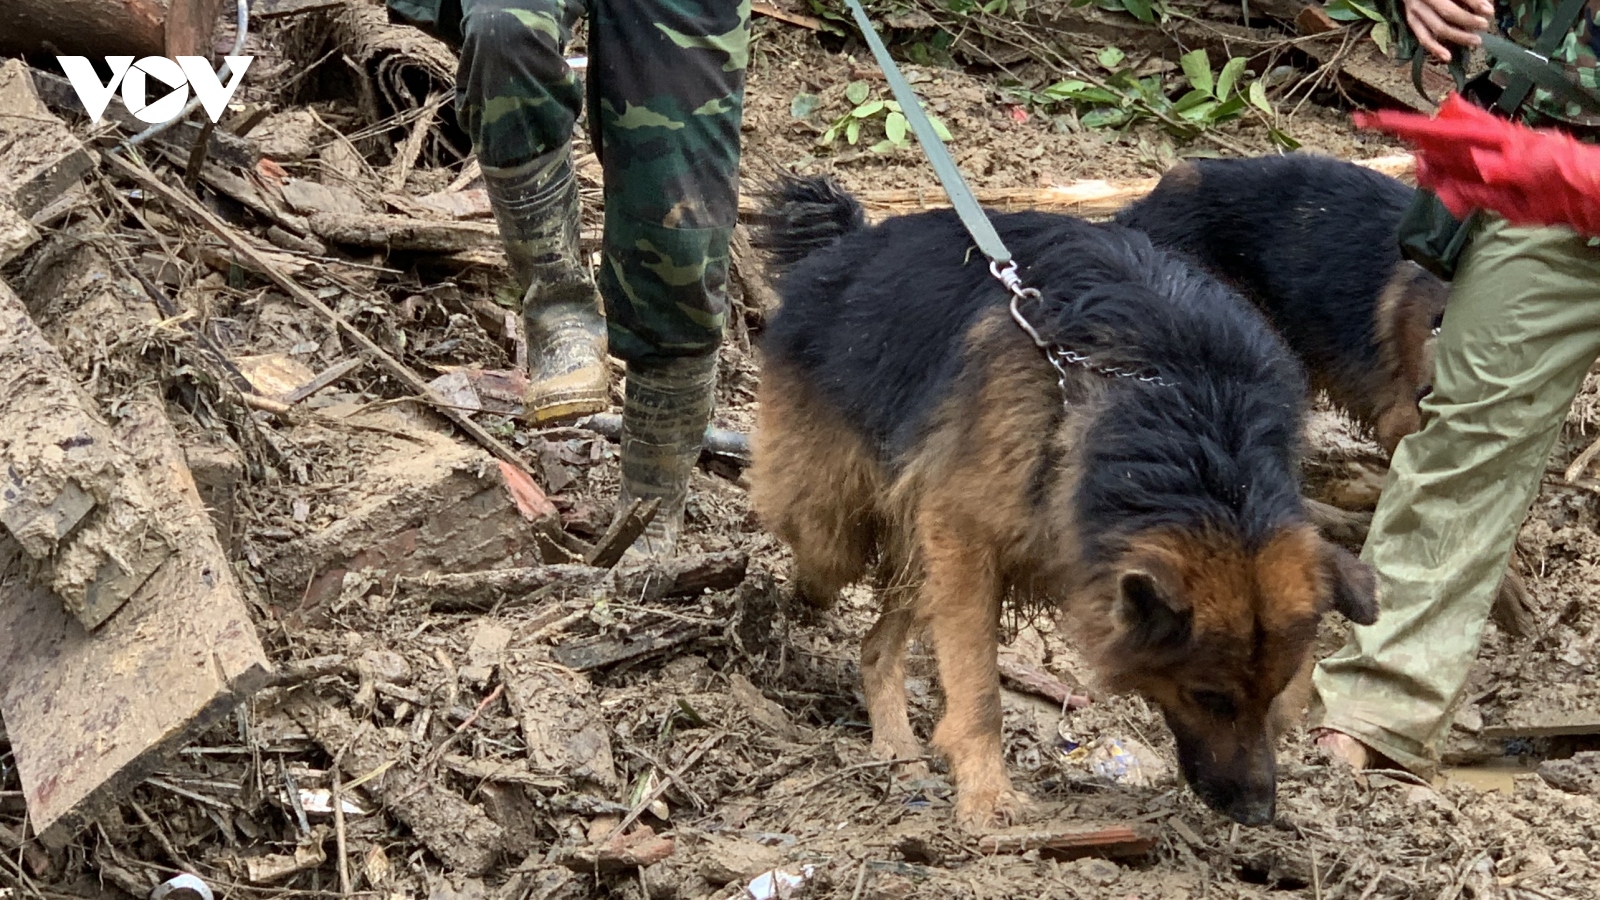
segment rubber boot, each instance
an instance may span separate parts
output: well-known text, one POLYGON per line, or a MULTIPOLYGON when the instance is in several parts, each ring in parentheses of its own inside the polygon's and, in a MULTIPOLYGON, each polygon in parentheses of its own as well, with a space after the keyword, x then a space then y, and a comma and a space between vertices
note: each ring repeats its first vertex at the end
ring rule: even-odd
POLYGON ((605 325, 598 306, 594 282, 580 254, 578 193, 568 146, 512 169, 482 166, 484 181, 514 275, 523 289, 522 310, 527 337, 530 377, 523 415, 531 424, 542 425, 603 411, 609 405, 609 377, 605 325))
POLYGON ((635 500, 659 498, 661 502, 651 523, 624 556, 630 560, 673 555, 681 531, 690 478, 701 451, 705 432, 713 411, 717 356, 714 352, 701 356, 630 362, 627 369, 621 443, 621 487, 617 515, 625 515, 635 500))

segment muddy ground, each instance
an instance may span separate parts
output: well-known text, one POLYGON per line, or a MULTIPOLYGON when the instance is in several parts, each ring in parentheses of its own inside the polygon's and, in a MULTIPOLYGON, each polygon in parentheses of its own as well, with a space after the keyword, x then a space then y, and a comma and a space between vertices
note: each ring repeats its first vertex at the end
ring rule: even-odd
MULTIPOLYGON (((371 368, 358 369, 305 402, 318 415, 291 422, 237 409, 196 370, 193 345, 170 327, 89 337, 104 365, 84 374, 108 409, 131 383, 156 378, 187 437, 243 460, 225 535, 271 654, 289 682, 255 697, 62 851, 17 847, 0 874, 20 897, 141 895, 175 871, 196 872, 226 898, 336 897, 526 900, 571 897, 732 898, 764 871, 803 873, 805 897, 1322 898, 1600 898, 1600 798, 1553 788, 1532 767, 1595 746, 1591 736, 1537 734, 1551 715, 1580 720, 1600 706, 1595 660, 1600 634, 1600 480, 1561 474, 1593 438, 1600 382, 1581 394, 1518 546, 1530 595, 1523 637, 1491 624, 1446 757, 1456 768, 1433 788, 1399 774, 1357 777, 1320 759, 1300 732, 1281 745, 1279 820, 1267 829, 1240 829, 1203 807, 1175 776, 1171 741, 1158 715, 1139 698, 1103 696, 1079 710, 1011 689, 1005 694, 1008 768, 1040 803, 1039 821, 1123 821, 1153 826, 1159 836, 1149 853, 1115 860, 985 852, 950 824, 951 791, 938 762, 923 780, 870 760, 856 653, 876 606, 872 590, 858 586, 826 614, 795 608, 787 594, 787 551, 754 520, 738 466, 717 461, 696 474, 685 549, 744 565, 736 587, 667 598, 566 584, 487 597, 354 566, 322 592, 312 550, 386 488, 394 481, 453 458, 448 426, 371 368), (670 857, 601 874, 571 859, 637 808, 639 823, 675 842, 670 857), (1114 745, 1138 761, 1117 779, 1096 763, 1114 745), (333 789, 349 806, 332 816, 333 789)), ((1008 71, 959 59, 908 70, 951 130, 956 157, 978 187, 1036 187, 1082 179, 1148 178, 1183 154, 1220 152, 1214 144, 1141 125, 1123 133, 1086 130, 1068 114, 1015 102, 1016 81, 1051 77, 1022 59, 1008 71)), ((853 190, 935 185, 919 152, 817 147, 826 123, 847 111, 845 85, 859 79, 885 90, 858 44, 793 23, 758 16, 745 130, 748 188, 776 169, 832 173, 853 190), (792 115, 796 94, 819 98, 809 117, 792 115)), ((460 366, 510 369, 516 349, 482 306, 501 290, 503 272, 467 257, 335 249, 306 277, 338 297, 339 311, 430 377, 460 366)), ((277 21, 254 39, 263 79, 250 98, 274 112, 252 135, 295 178, 353 185, 370 209, 407 130, 369 128, 394 110, 338 89, 341 69, 326 65, 328 18, 277 21)), ((319 372, 352 352, 326 321, 225 259, 171 249, 204 236, 109 182, 97 202, 51 237, 58 247, 85 229, 116 233, 136 255, 173 253, 177 297, 232 358, 282 358, 319 372)), ((616 445, 584 427, 530 431, 491 409, 476 417, 530 458, 570 534, 593 542, 611 519, 616 445)), ((752 426, 760 313, 739 283, 740 311, 724 350, 717 425, 745 432, 752 426)), ((1327 414, 1314 432, 1320 489, 1355 508, 1369 507, 1376 451, 1327 414)), ((1324 89, 1279 125, 1308 148, 1356 159, 1392 153, 1394 146, 1347 129, 1347 98, 1324 89)), ((1009 654, 1074 686, 1088 678, 1065 635, 1041 620, 1008 622, 1009 654)), ((445 122, 429 135, 401 191, 416 197, 445 189, 462 173, 459 139, 445 122)), ((49 323, 74 299, 33 294, 43 251, 7 270, 37 318, 49 323)), ((939 709, 929 658, 918 650, 912 664, 913 724, 925 738, 939 709)), ((24 821, 14 769, 0 757, 0 818, 20 832, 24 821)), ((1265 127, 1246 121, 1217 132, 1255 153, 1273 149, 1265 127)), ((470 568, 569 560, 547 545, 516 559, 474 559, 470 568)), ((220 199, 212 205, 261 234, 269 223, 220 199)))

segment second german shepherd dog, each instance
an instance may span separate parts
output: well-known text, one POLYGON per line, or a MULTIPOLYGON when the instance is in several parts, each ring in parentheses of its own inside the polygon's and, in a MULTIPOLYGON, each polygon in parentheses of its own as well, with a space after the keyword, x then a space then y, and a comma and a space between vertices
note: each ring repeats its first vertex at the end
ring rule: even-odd
POLYGON ((1072 365, 1062 377, 1008 312, 1009 294, 990 274, 955 214, 947 211, 910 215, 867 228, 858 203, 826 179, 785 181, 769 203, 762 241, 780 272, 781 308, 768 328, 752 482, 756 512, 793 550, 798 591, 823 606, 876 563, 886 589, 882 614, 863 642, 862 672, 876 755, 887 759, 922 755, 908 720, 903 661, 912 629, 927 629, 946 702, 932 741, 952 767, 958 822, 973 829, 1011 820, 1028 801, 1012 787, 1003 763, 997 652, 1002 603, 1008 596, 1058 605, 1107 688, 1138 691, 1160 706, 1176 740, 1182 775, 1205 802, 1243 824, 1267 824, 1275 812, 1274 701, 1307 658, 1322 614, 1333 609, 1362 624, 1376 620, 1373 575, 1353 556, 1323 540, 1303 516, 1297 471, 1307 386, 1301 368, 1263 318, 1232 290, 1156 249, 1138 231, 1056 215, 1021 213, 991 218, 1041 296, 1020 307, 1043 340, 1138 376, 1122 377, 1072 365))

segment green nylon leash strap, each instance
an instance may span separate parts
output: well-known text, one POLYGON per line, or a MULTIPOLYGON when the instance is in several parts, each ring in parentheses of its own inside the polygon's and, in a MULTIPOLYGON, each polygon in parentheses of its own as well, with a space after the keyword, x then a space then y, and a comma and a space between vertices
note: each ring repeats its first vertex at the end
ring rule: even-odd
POLYGON ((1068 366, 1082 368, 1108 378, 1122 378, 1169 388, 1173 384, 1152 369, 1103 363, 1088 354, 1045 340, 1021 311, 1020 305, 1023 300, 1038 300, 1041 296, 1038 289, 1022 286, 1017 265, 963 178, 956 164, 921 108, 920 101, 900 72, 875 30, 858 0, 845 0, 859 28, 960 220, 980 250, 990 260, 989 271, 1010 293, 1009 311, 1012 319, 1030 338, 1057 372, 1064 403, 1070 405, 1067 392, 1068 366))
MULTIPOLYGON (((1548 56, 1558 48, 1586 10, 1589 0, 1564 0, 1552 15, 1551 20, 1532 47, 1532 52, 1497 35, 1491 34, 1484 35, 1484 49, 1514 71, 1497 104, 1505 115, 1511 116, 1521 107, 1535 83, 1555 93, 1563 93, 1563 87, 1553 87, 1545 75, 1552 74, 1570 88, 1571 82, 1551 69, 1548 56)), ((1582 104, 1582 100, 1569 100, 1582 104)))
MULTIPOLYGON (((1575 104, 1591 113, 1600 113, 1600 94, 1576 83, 1566 77, 1562 69, 1542 54, 1531 51, 1496 35, 1486 34, 1483 38, 1483 48, 1515 75, 1515 87, 1526 85, 1520 92, 1524 98, 1533 85, 1537 85, 1550 91, 1554 97, 1564 102, 1575 104)), ((1509 85, 1503 97, 1513 93, 1509 85)))
POLYGON ((845 0, 888 83, 892 92, 942 185, 955 211, 981 251, 992 262, 991 271, 1016 292, 1002 272, 1009 270, 1015 279, 1014 265, 1010 253, 973 195, 950 154, 921 108, 919 99, 902 75, 870 22, 859 0, 845 0))

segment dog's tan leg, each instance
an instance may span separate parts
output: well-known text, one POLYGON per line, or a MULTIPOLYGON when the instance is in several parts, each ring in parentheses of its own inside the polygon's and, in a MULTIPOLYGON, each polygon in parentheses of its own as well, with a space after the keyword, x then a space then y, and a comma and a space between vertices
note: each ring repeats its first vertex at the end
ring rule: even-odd
MULTIPOLYGON (((872 729, 872 755, 878 759, 915 759, 922 756, 922 748, 911 728, 908 715, 904 664, 907 642, 913 621, 911 610, 891 600, 862 643, 862 664, 863 688, 872 729)), ((917 763, 904 768, 916 778, 927 775, 927 766, 917 763)))
POLYGON ((975 830, 1010 822, 1028 805, 1027 797, 1013 790, 1005 770, 1002 749, 1002 722, 997 657, 1001 585, 992 552, 933 518, 924 515, 921 530, 927 573, 918 612, 926 619, 936 656, 946 703, 945 713, 934 733, 933 744, 948 759, 957 787, 956 817, 961 826, 975 830))

